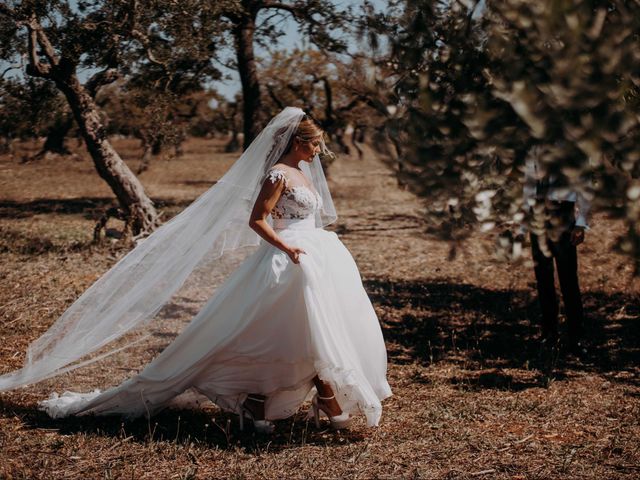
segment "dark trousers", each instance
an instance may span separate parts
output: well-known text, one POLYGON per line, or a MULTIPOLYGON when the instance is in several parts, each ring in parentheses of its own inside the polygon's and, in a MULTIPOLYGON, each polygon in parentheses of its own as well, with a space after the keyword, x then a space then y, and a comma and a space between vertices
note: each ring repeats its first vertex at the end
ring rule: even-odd
POLYGON ((559 311, 557 295, 554 282, 554 260, 558 275, 568 327, 569 339, 576 342, 582 334, 583 322, 583 309, 577 271, 577 248, 571 243, 570 236, 575 223, 574 202, 550 202, 547 206, 548 221, 546 243, 551 256, 545 256, 540 246, 541 238, 531 232, 532 254, 537 285, 538 297, 542 312, 542 331, 544 336, 552 338, 556 337, 558 333, 558 317, 559 311))

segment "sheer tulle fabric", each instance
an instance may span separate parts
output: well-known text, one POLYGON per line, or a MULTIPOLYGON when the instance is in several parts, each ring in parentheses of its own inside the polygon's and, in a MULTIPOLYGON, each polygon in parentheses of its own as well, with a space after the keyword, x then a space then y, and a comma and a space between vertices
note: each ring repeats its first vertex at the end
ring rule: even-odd
MULTIPOLYGON (((131 346, 141 339, 141 335, 126 335, 132 332, 144 331, 148 334, 154 333, 158 313, 196 269, 215 271, 218 267, 217 259, 243 247, 257 248, 259 236, 247 226, 247 219, 267 171, 281 156, 304 114, 299 108, 287 107, 273 119, 223 177, 183 211, 162 226, 123 258, 79 297, 64 313, 47 332, 29 346, 23 369, 0 376, 0 391, 28 385, 102 359, 131 346)), ((318 157, 309 165, 303 165, 304 170, 323 199, 323 209, 316 211, 316 226, 323 226, 333 222, 336 215, 318 157)))
POLYGON ((40 405, 53 417, 81 414, 118 414, 131 417, 153 414, 166 407, 205 398, 223 408, 237 412, 249 393, 266 395, 266 417, 274 420, 292 415, 312 392, 315 375, 330 384, 342 409, 348 413, 364 412, 368 425, 378 425, 381 413, 381 400, 391 394, 386 378, 386 351, 377 317, 362 285, 359 272, 349 252, 334 233, 323 230, 323 226, 335 218, 335 212, 318 159, 301 165, 313 188, 290 183, 284 174, 269 168, 280 156, 301 117, 300 109, 285 109, 256 140, 265 150, 261 153, 252 146, 220 181, 185 210, 130 253, 77 300, 53 327, 33 345, 24 370, 0 377, 0 390, 29 383, 77 366, 77 359, 107 344, 107 356, 119 348, 130 347, 133 341, 123 335, 151 319, 188 277, 199 287, 209 266, 214 273, 221 273, 222 264, 211 262, 227 252, 252 245, 248 257, 219 286, 172 342, 136 375, 103 392, 54 394, 40 405), (285 183, 285 191, 274 208, 274 227, 286 243, 304 249, 300 264, 294 264, 285 253, 258 238, 248 226, 249 212, 264 181, 285 183))
POLYGON ((43 406, 50 415, 55 417, 81 413, 118 414, 129 416, 150 415, 179 400, 178 394, 198 392, 224 408, 236 411, 249 392, 267 395, 266 417, 270 419, 284 418, 293 414, 313 389, 312 378, 316 375, 331 384, 343 411, 365 414, 369 426, 377 425, 381 414, 381 400, 391 394, 386 378, 386 351, 376 315, 362 286, 358 271, 352 257, 334 233, 319 229, 307 220, 293 220, 289 227, 279 232, 284 240, 305 250, 298 265, 293 264, 285 253, 265 243, 236 270, 193 320, 179 337, 138 375, 111 390, 82 395, 70 392, 43 402, 43 406))

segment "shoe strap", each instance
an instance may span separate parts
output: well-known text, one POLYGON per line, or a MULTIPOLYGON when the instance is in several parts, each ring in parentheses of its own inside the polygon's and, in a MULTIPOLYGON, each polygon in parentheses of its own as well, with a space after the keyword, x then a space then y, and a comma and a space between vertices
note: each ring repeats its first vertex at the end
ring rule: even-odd
POLYGON ((320 400, 324 400, 323 401, 335 399, 335 394, 329 397, 323 397, 319 395, 316 397, 320 400))

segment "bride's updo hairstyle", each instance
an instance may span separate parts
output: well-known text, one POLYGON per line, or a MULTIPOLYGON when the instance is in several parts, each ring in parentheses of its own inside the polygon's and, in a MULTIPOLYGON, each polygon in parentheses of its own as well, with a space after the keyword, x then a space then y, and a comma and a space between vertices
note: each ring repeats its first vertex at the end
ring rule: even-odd
MULTIPOLYGON (((309 116, 305 115, 299 124, 294 137, 298 138, 298 140, 304 143, 308 143, 318 138, 324 139, 324 132, 314 120, 309 116)), ((287 149, 286 153, 290 150, 292 143, 291 141, 287 149)))
MULTIPOLYGON (((274 151, 278 142, 276 141, 273 146, 267 157, 267 165, 271 165, 275 163, 283 156, 290 152, 295 138, 304 143, 308 143, 318 138, 324 139, 325 132, 321 129, 316 121, 309 115, 305 114, 300 121, 294 134, 290 137, 286 146, 277 159, 272 159, 272 155, 278 154, 274 151)), ((274 134, 274 139, 276 140, 287 133, 289 127, 285 126, 277 130, 274 134)))
MULTIPOLYGON (((324 132, 314 120, 306 113, 299 123, 295 134, 291 136, 287 145, 282 154, 283 156, 290 152, 295 138, 296 138, 303 143, 308 143, 318 138, 324 139, 324 132)), ((278 135, 279 132, 275 134, 278 135)))

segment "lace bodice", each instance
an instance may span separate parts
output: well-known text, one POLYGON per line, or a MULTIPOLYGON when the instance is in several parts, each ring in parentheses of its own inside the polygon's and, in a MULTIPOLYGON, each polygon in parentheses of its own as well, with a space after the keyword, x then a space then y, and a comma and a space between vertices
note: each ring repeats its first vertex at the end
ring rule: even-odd
POLYGON ((285 188, 271 213, 273 219, 303 219, 313 216, 316 212, 322 208, 322 198, 313 190, 305 185, 292 185, 284 170, 274 167, 269 172, 266 179, 274 184, 280 181, 284 182, 285 188))

